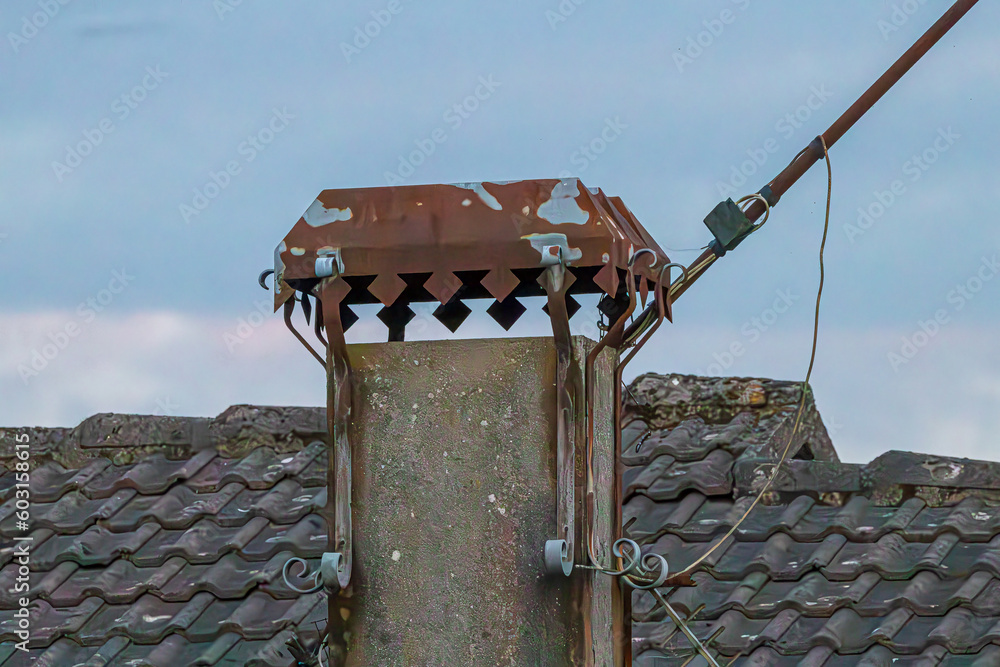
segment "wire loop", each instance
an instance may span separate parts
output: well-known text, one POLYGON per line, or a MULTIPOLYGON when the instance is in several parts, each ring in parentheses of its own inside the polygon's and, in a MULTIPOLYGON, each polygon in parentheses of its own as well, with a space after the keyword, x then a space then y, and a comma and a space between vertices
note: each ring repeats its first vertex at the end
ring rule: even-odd
MULTIPOLYGON (((764 217, 759 223, 757 223, 751 228, 750 233, 760 228, 768 219, 770 210, 770 206, 766 198, 762 195, 758 193, 753 193, 753 194, 745 196, 735 202, 739 206, 747 202, 751 202, 755 200, 759 200, 765 208, 764 217)), ((741 206, 741 210, 745 213, 750 204, 745 207, 741 206)))

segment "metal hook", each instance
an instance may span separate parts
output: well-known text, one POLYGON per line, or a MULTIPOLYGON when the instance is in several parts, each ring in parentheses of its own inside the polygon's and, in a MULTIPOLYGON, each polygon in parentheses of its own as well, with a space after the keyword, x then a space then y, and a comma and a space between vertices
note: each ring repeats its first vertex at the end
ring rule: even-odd
POLYGON ((659 279, 662 280, 662 275, 663 271, 672 268, 670 267, 675 267, 679 268, 682 272, 682 279, 686 281, 688 276, 686 267, 679 263, 674 262, 670 262, 663 266, 660 273, 659 279))
MULTIPOLYGON (((274 269, 267 269, 262 271, 258 278, 258 284, 264 289, 270 291, 270 288, 268 288, 265 281, 267 276, 275 273, 274 269)), ((292 292, 291 300, 299 302, 302 300, 299 297, 297 292, 292 292)))
POLYGON ((267 276, 275 273, 274 269, 266 269, 260 273, 258 278, 258 282, 261 287, 266 290, 270 290, 266 284, 265 280, 267 276))
POLYGON ((634 264, 635 260, 641 255, 645 253, 650 253, 653 257, 653 262, 647 267, 651 269, 656 266, 658 259, 657 254, 652 250, 648 248, 643 248, 633 253, 633 254, 628 261, 627 265, 631 268, 634 264))

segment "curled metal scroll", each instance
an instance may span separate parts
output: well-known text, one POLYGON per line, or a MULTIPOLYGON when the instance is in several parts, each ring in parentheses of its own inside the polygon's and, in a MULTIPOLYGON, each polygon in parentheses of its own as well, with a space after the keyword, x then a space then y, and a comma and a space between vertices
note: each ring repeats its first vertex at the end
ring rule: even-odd
POLYGON ((548 307, 557 354, 556 389, 556 432, 557 530, 555 538, 546 541, 544 552, 545 571, 550 574, 567 576, 572 572, 575 555, 574 539, 575 533, 575 474, 576 462, 575 449, 574 396, 578 382, 574 371, 572 343, 566 299, 568 287, 576 280, 567 269, 560 254, 558 263, 548 265, 538 281, 546 290, 548 307))
POLYGON ((708 650, 708 642, 703 644, 688 626, 689 619, 685 620, 673 609, 657 588, 664 585, 669 575, 667 560, 659 554, 642 554, 639 545, 631 539, 621 538, 614 542, 612 549, 613 554, 622 564, 619 569, 593 568, 609 576, 622 577, 633 589, 648 590, 678 628, 692 644, 698 654, 702 656, 710 667, 721 667, 708 650))
POLYGON ((308 594, 316 592, 323 587, 323 583, 321 579, 321 571, 317 570, 309 575, 309 565, 306 560, 298 557, 293 557, 284 563, 282 570, 282 575, 285 585, 290 589, 301 594, 308 594), (312 585, 309 588, 303 589, 292 583, 289 577, 289 572, 292 566, 297 564, 301 566, 299 573, 292 576, 305 581, 311 581, 312 585))
POLYGON ((629 538, 620 538, 613 543, 612 552, 615 558, 624 561, 624 565, 618 570, 600 568, 601 572, 610 576, 624 576, 633 588, 644 590, 656 588, 663 585, 669 576, 669 568, 666 560, 662 555, 652 553, 643 555, 638 544, 629 538))

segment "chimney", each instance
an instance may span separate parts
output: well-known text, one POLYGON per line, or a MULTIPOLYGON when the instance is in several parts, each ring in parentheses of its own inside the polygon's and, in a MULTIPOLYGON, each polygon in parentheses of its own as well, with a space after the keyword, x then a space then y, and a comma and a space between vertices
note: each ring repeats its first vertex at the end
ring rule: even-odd
POLYGON ((669 313, 669 265, 666 256, 619 199, 585 187, 576 179, 507 182, 323 191, 275 250, 274 307, 284 309, 285 323, 323 366, 328 375, 329 467, 327 519, 327 552, 313 580, 329 591, 328 664, 373 667, 443 665, 568 666, 619 667, 630 663, 627 576, 658 575, 644 567, 621 538, 620 424, 622 367, 669 313), (488 313, 508 331, 525 311, 520 297, 545 296, 553 337, 404 342, 412 302, 439 302, 433 316, 454 333, 471 313, 467 299, 491 299, 488 313), (346 345, 345 333, 358 319, 351 306, 380 302, 389 342, 346 345), (575 294, 600 294, 598 309, 608 318, 599 341, 570 335, 569 320, 580 307, 575 294), (658 308, 626 338, 625 323, 651 295, 658 308), (294 327, 292 317, 298 308, 314 328, 315 345, 294 327))

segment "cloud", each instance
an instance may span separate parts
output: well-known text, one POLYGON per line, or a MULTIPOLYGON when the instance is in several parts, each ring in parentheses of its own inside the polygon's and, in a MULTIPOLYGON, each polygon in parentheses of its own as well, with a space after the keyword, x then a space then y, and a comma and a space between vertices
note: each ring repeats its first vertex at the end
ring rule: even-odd
MULTIPOLYGON (((166 311, 99 317, 26 385, 18 375, 17 366, 31 361, 24 351, 42 346, 72 313, 54 312, 14 315, 0 336, 0 391, 6 398, 0 409, 0 426, 71 426, 97 412, 215 416, 231 404, 325 405, 325 372, 285 328, 280 316, 266 316, 253 308, 237 318, 210 318, 166 311)), ((843 461, 866 462, 878 454, 892 449, 996 460, 1000 416, 1000 352, 981 354, 996 339, 993 329, 950 325, 898 373, 893 373, 885 355, 908 330, 822 328, 813 384, 820 410, 829 425, 837 425, 832 437, 843 461)), ((644 372, 696 373, 717 362, 717 353, 729 350, 733 341, 743 341, 747 350, 726 367, 723 374, 801 380, 807 367, 811 330, 779 324, 752 343, 737 328, 666 324, 627 369, 626 380, 644 372)), ((475 303, 476 311, 460 331, 463 337, 488 337, 502 334, 475 303)), ((350 333, 351 340, 383 341, 386 329, 367 313, 350 333)), ((447 331, 426 316, 430 305, 423 304, 410 339, 441 337, 447 331)), ((520 334, 547 335, 545 318, 534 315, 514 326, 520 334)))

